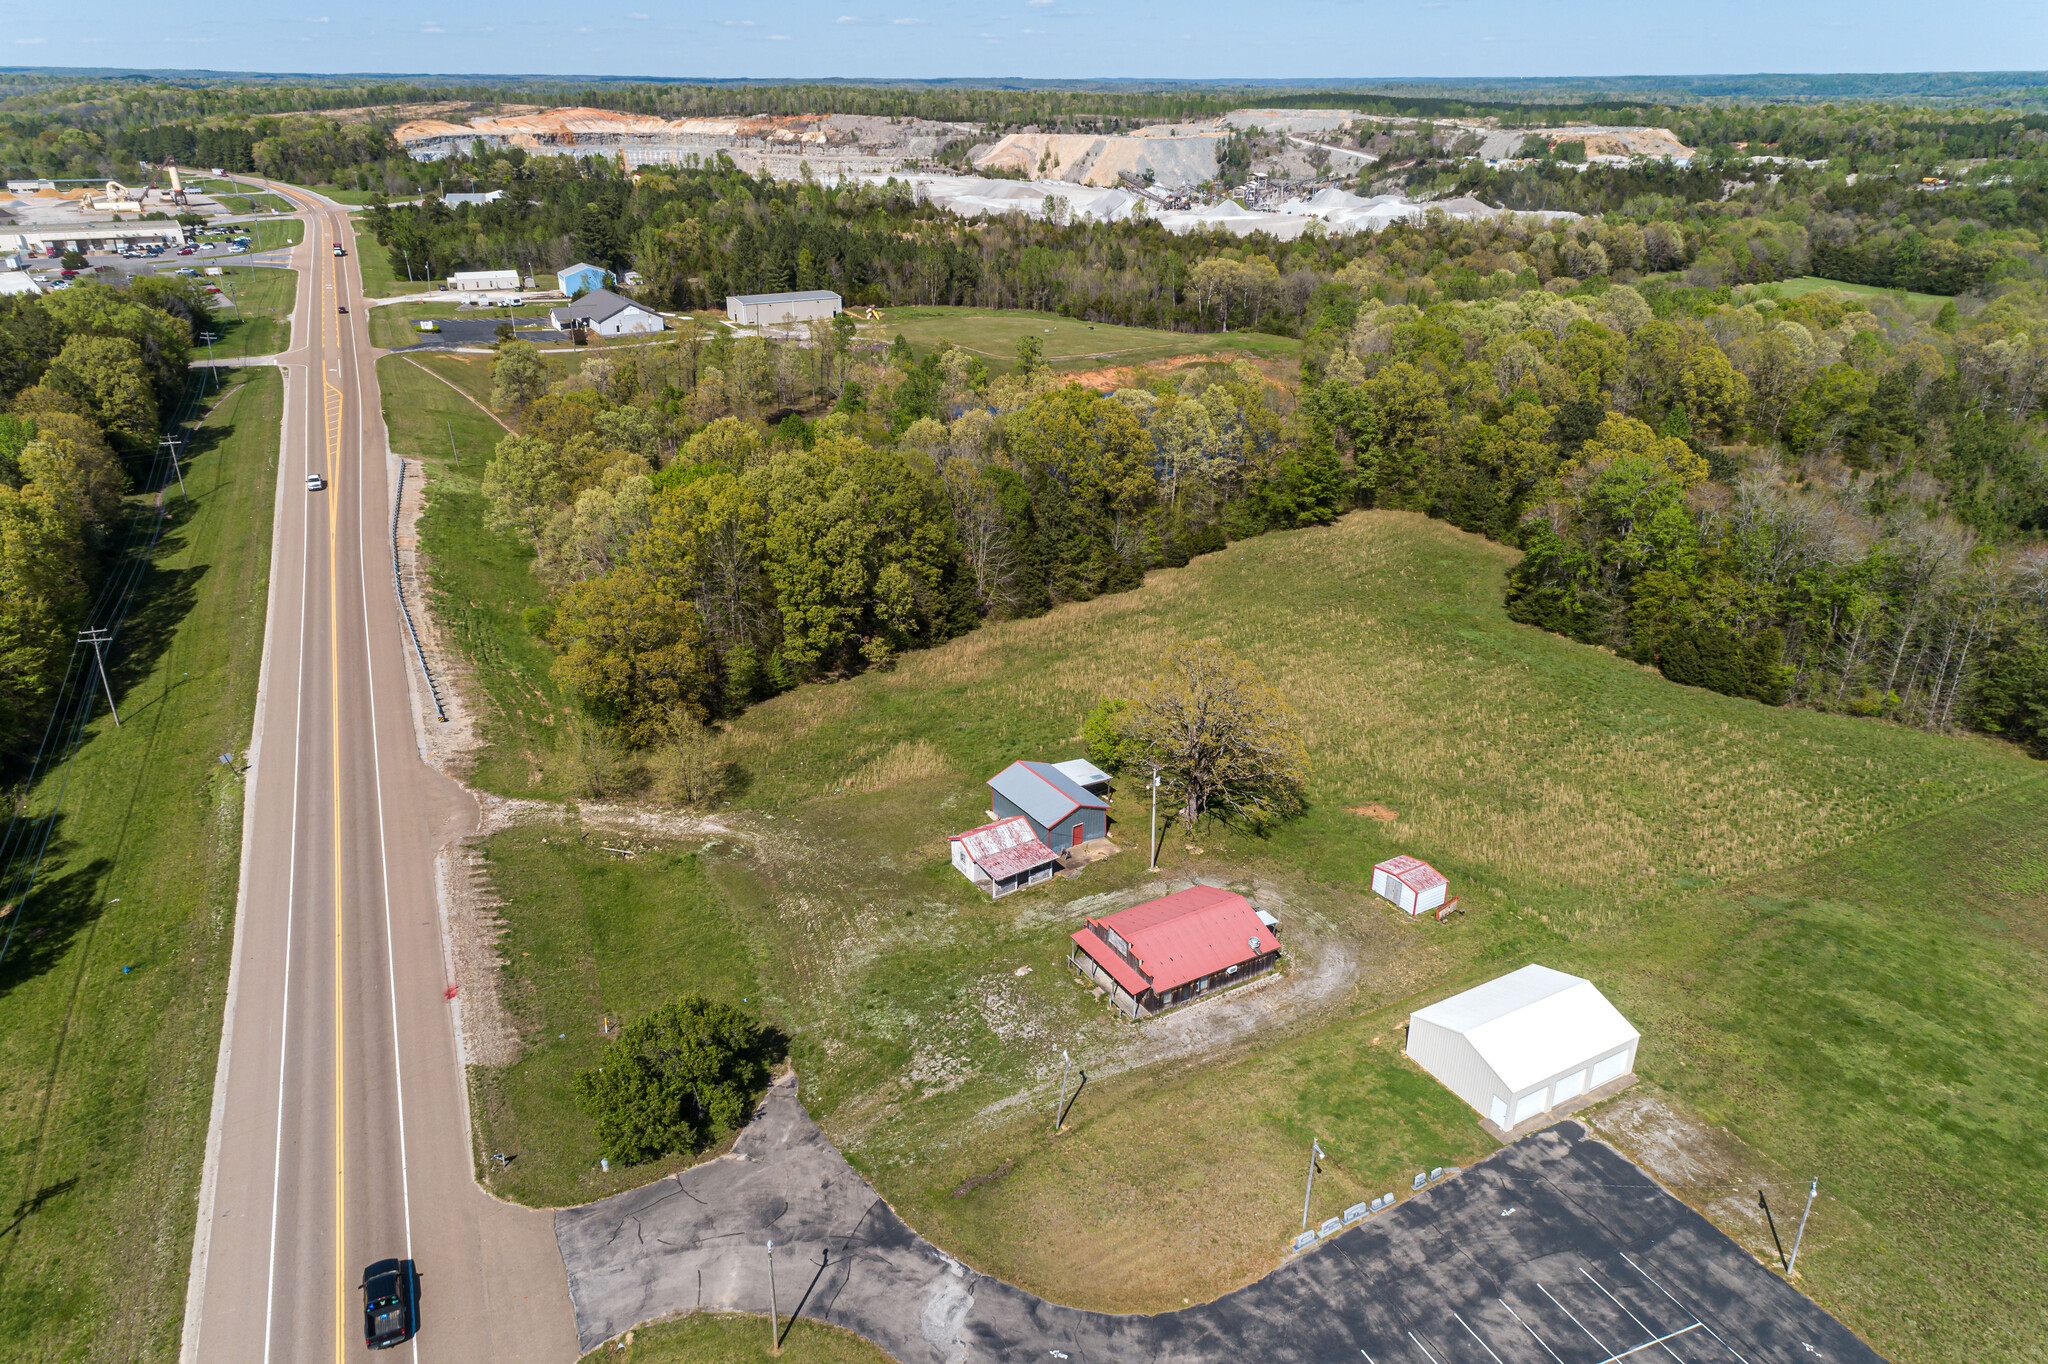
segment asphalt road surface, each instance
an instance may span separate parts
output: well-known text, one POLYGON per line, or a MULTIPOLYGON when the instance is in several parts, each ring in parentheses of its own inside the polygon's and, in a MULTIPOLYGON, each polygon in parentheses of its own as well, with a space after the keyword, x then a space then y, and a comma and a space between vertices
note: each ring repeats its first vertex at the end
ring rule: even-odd
POLYGON ((434 871, 436 849, 476 823, 474 802, 419 758, 392 578, 389 456, 353 257, 334 258, 332 244, 349 241, 344 212, 303 193, 269 185, 309 210, 305 243, 291 253, 301 286, 284 366, 286 386, 268 621, 236 943, 185 1327, 183 1359, 261 1364, 353 1358, 363 1353, 361 1271, 379 1258, 412 1259, 419 1269, 421 1329, 416 1341, 383 1357, 427 1361, 569 1361, 577 1349, 549 1214, 498 1204, 474 1183, 463 1078, 445 980, 434 871), (325 491, 306 491, 308 471, 326 478, 325 491))
POLYGON ((1258 1282, 1209 1304, 1155 1316, 1115 1316, 1063 1308, 963 1267, 905 1227, 809 1121, 789 1080, 775 1086, 732 1155, 626 1194, 555 1214, 582 1346, 589 1349, 645 1319, 700 1308, 766 1313, 771 1305, 767 1242, 775 1242, 774 1301, 781 1309, 862 1333, 904 1364, 1066 1360, 1074 1364, 1227 1364, 1359 1360, 1372 1364, 1611 1364, 1625 1358, 1687 1364, 1869 1364, 1879 1357, 1832 1317, 1769 1271, 1626 1160, 1569 1121, 1523 1139, 1472 1168, 1328 1239, 1258 1282))

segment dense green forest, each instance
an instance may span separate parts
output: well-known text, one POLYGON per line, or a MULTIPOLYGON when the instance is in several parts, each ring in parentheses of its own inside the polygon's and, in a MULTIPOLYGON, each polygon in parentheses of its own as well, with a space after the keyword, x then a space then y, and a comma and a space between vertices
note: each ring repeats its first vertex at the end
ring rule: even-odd
POLYGON ((130 473, 154 455, 165 414, 172 412, 188 390, 187 357, 195 336, 212 322, 201 291, 181 278, 143 279, 123 291, 87 283, 48 296, 0 296, 0 759, 14 758, 36 740, 99 581, 118 547, 112 537, 130 473))
MULTIPOLYGON (((598 353, 553 385, 525 346, 499 359, 498 404, 520 415, 489 476, 500 525, 531 539, 555 605, 534 627, 561 648, 561 676, 600 718, 641 744, 806 678, 873 665, 978 623, 1130 586, 1146 568, 1362 505, 1420 510, 1528 550, 1509 588, 1513 614, 1723 691, 1939 726, 1971 724, 2040 743, 2048 729, 2048 463, 2037 415, 2048 372, 2048 293, 2034 229, 1951 218, 1871 222, 1844 211, 1841 230, 1968 291, 1940 307, 1775 284, 1810 268, 1809 222, 1704 206, 1682 219, 1619 215, 1548 231, 1526 223, 1430 221, 1369 236, 1280 243, 1010 221, 974 225, 936 216, 899 189, 774 185, 721 169, 621 181, 561 162, 534 167, 529 205, 376 210, 371 221, 391 242, 455 253, 464 241, 571 253, 638 266, 665 301, 695 304, 731 288, 839 286, 855 297, 1047 308, 1095 319, 1214 329, 1225 316, 1308 339, 1299 377, 1217 365, 1148 378, 1109 394, 1073 388, 1031 364, 996 380, 966 351, 863 350, 844 326, 795 344, 731 337, 598 353)), ((1910 197, 1945 214, 1963 199, 1910 197)))
MULTIPOLYGON (((667 308, 714 308, 730 292, 827 287, 858 303, 1022 308, 1165 330, 1275 332, 1305 341, 1299 372, 1215 364, 1138 377, 1111 393, 1067 387, 1028 354, 1003 377, 963 350, 877 349, 846 323, 790 343, 728 336, 592 352, 565 378, 515 342, 497 360, 497 404, 519 427, 493 460, 488 489, 499 526, 530 541, 552 604, 531 620, 589 713, 632 744, 658 743, 804 679, 868 667, 995 619, 1129 587, 1149 568, 1361 506, 1417 509, 1526 550, 1507 590, 1514 615, 1728 693, 2048 742, 2048 453, 2039 414, 2048 379, 2048 135, 2039 116, 1890 106, 1689 106, 1656 111, 1703 152, 1691 165, 1583 166, 1555 154, 1509 168, 1459 161, 1428 125, 1409 125, 1407 164, 1377 169, 1417 194, 1471 193, 1511 208, 1570 209, 1579 221, 1429 219, 1367 235, 1171 236, 1156 224, 954 219, 906 186, 775 183, 719 163, 625 177, 611 161, 493 151, 415 166, 389 146, 388 120, 288 114, 268 88, 243 94, 263 107, 100 124, 5 110, 12 149, 100 136, 100 155, 186 155, 182 137, 275 175, 399 192, 414 184, 509 191, 489 206, 372 202, 366 222, 397 272, 594 262, 643 276, 642 297, 667 308), (1864 290, 1813 289, 1812 275, 1864 290)), ((1157 116, 1142 100, 1195 93, 829 88, 841 108, 886 96, 928 115, 980 98, 1044 121, 1157 116)), ((762 86, 601 90, 672 113, 787 97, 762 86)), ((36 338, 8 393, 34 389, 68 341, 25 311, 3 330, 36 338)), ((116 443, 140 420, 105 412, 116 443)))

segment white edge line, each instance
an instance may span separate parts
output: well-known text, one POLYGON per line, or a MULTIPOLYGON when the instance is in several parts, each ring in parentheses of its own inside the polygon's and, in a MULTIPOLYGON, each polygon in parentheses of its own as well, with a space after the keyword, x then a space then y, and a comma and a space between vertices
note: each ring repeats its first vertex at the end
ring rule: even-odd
POLYGON ((277 476, 266 599, 265 627, 246 766, 251 778, 245 786, 242 839, 230 969, 225 994, 221 1044, 219 1049, 197 1207, 197 1222, 189 1270, 179 1357, 181 1364, 197 1364, 204 1296, 210 1260, 210 1243, 217 1193, 218 1164, 224 1124, 238 989, 241 975, 249 880, 264 731, 263 718, 271 674, 271 631, 279 585, 274 563, 285 515, 285 435, 291 420, 289 366, 279 363, 282 396, 277 476))
POLYGON ((1462 1316, 1454 1311, 1452 1315, 1468 1333, 1488 1354, 1498 1364, 1503 1364, 1498 1354, 1494 1352, 1484 1339, 1479 1336, 1476 1332, 1462 1316))

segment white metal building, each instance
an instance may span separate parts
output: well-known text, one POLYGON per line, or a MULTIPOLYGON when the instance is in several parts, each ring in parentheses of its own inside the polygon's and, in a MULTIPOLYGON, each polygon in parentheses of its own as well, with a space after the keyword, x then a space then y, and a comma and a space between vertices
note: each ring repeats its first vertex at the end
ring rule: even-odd
POLYGON ((522 286, 521 275, 517 269, 455 272, 448 277, 448 288, 457 291, 518 291, 522 286))
POLYGON ((1376 865, 1372 875, 1372 890, 1413 916, 1438 909, 1443 905, 1447 892, 1447 879, 1427 863, 1405 854, 1376 865))
POLYGON ((0 233, 0 248, 42 256, 50 249, 87 251, 119 248, 132 245, 182 246, 185 242, 185 229, 175 221, 110 224, 87 223, 76 226, 48 227, 17 230, 10 226, 0 233))
POLYGON ((814 320, 828 320, 842 311, 842 299, 836 292, 821 290, 734 296, 727 297, 726 308, 728 320, 737 325, 784 325, 814 320))
POLYGON ((1410 1022, 1406 1054, 1501 1130, 1515 1127, 1583 1093, 1632 1073, 1639 1034, 1590 981, 1533 964, 1413 1013, 1410 1022))
POLYGON ((19 270, 0 270, 0 295, 39 295, 44 291, 39 282, 27 272, 19 270))

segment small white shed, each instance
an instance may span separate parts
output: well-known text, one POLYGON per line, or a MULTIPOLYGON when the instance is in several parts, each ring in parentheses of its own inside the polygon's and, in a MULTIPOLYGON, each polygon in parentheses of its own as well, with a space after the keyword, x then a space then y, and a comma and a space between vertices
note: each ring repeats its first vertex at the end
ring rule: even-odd
POLYGON ((1376 865, 1373 869, 1372 890, 1412 916, 1439 909, 1443 904, 1447 893, 1447 879, 1427 863, 1405 854, 1376 865))
POLYGON ((1413 1013, 1410 1020, 1407 1054, 1460 1098, 1503 1130, 1519 1125, 1583 1093, 1630 1074, 1640 1035, 1590 981, 1533 964, 1413 1013))

